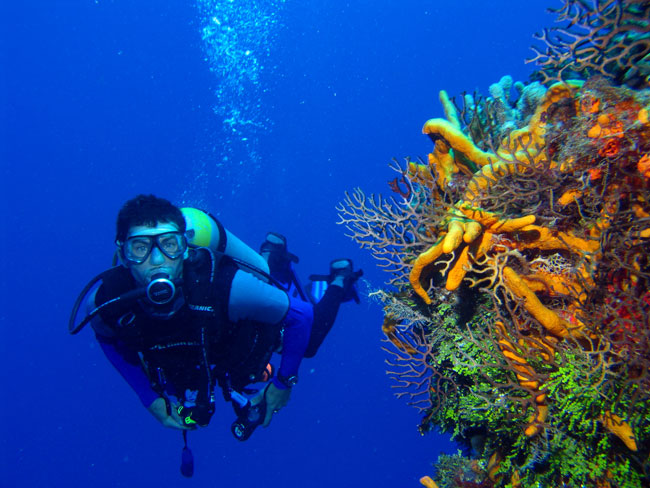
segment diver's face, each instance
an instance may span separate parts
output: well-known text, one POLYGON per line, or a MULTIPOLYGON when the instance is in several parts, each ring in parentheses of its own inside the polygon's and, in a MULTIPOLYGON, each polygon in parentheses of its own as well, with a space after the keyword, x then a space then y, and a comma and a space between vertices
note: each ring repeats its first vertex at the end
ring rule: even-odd
MULTIPOLYGON (((153 276, 160 273, 164 273, 172 280, 180 277, 183 269, 183 262, 184 254, 175 259, 171 259, 163 253, 157 245, 154 245, 151 250, 145 261, 141 263, 127 262, 127 265, 136 281, 140 286, 146 286, 151 280, 153 276)), ((141 226, 134 226, 130 228, 127 234, 127 240, 135 236, 156 236, 171 232, 179 232, 179 229, 174 223, 158 223, 155 227, 141 226)))

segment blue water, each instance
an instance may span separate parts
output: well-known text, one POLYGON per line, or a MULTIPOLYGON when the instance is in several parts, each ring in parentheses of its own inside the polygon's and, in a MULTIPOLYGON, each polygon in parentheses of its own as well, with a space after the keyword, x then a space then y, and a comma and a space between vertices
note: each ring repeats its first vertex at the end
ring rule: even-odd
POLYGON ((334 329, 316 358, 304 362, 290 405, 245 443, 235 441, 228 430, 234 414, 227 404, 220 404, 209 428, 189 436, 197 465, 192 481, 179 476, 181 435, 159 426, 101 354, 89 329, 71 338, 65 327, 72 303, 87 280, 108 266, 114 249, 114 218, 121 204, 138 193, 152 192, 176 202, 211 209, 233 233, 256 247, 269 229, 286 234, 291 250, 300 256, 299 275, 326 272, 330 259, 347 255, 366 271, 364 288, 379 287, 385 279, 370 257, 345 237, 334 208, 346 191, 361 185, 367 192, 388 191, 386 181, 395 176, 387 167, 392 157, 425 156, 432 144, 419 131, 427 118, 443 116, 436 92, 483 91, 505 74, 524 81, 534 68, 524 64, 534 34, 554 20, 544 9, 557 1, 360 1, 284 0, 167 2, 148 0, 5 2, 0 13, 1 134, 0 147, 2 299, 0 357, 2 380, 0 443, 0 487, 259 487, 416 487, 440 452, 454 452, 456 447, 441 435, 417 433, 418 413, 394 396, 384 371, 380 307, 368 301, 344 305, 334 329))

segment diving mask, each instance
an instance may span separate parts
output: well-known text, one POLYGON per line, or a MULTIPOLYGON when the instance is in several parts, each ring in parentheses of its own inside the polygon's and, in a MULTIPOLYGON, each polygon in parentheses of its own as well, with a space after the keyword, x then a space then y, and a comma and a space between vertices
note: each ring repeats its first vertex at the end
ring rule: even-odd
POLYGON ((168 258, 174 260, 180 258, 184 254, 187 249, 187 241, 184 235, 179 232, 176 231, 163 233, 156 235, 136 235, 128 237, 122 246, 123 258, 130 263, 140 264, 146 261, 155 246, 168 258))

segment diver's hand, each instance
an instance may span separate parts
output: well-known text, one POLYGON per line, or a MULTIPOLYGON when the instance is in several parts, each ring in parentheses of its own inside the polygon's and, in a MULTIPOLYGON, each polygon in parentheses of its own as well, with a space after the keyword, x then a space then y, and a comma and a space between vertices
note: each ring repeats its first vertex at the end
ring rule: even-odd
POLYGON ((164 426, 170 428, 182 430, 191 430, 191 428, 182 424, 181 419, 175 414, 177 413, 173 405, 171 409, 171 415, 168 414, 165 398, 159 397, 148 407, 149 412, 164 426))
POLYGON ((266 415, 262 425, 266 427, 270 424, 272 416, 288 403, 292 389, 280 389, 270 382, 267 387, 263 390, 253 399, 252 403, 255 404, 259 403, 265 395, 266 403, 266 415))

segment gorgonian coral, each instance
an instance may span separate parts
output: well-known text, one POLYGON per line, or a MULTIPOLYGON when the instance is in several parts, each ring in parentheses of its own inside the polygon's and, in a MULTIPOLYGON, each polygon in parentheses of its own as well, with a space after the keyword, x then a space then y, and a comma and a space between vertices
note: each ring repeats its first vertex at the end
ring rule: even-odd
POLYGON ((472 480, 437 480, 449 487, 475 483, 522 486, 639 486, 650 481, 650 263, 650 123, 648 114, 650 91, 618 87, 603 77, 554 83, 535 96, 535 109, 527 116, 498 116, 514 103, 496 89, 491 99, 466 98, 460 113, 443 91, 440 96, 447 118, 427 121, 423 130, 435 145, 427 160, 393 167, 399 174, 390 184, 397 197, 367 196, 358 189, 338 207, 342 223, 363 247, 368 247, 391 274, 392 289, 375 293, 385 306, 384 330, 390 355, 389 372, 399 393, 423 413, 422 432, 437 426, 470 448, 476 464, 472 480))
POLYGON ((597 75, 607 78, 616 84, 625 83, 633 87, 647 86, 648 77, 650 73, 650 3, 646 0, 563 0, 562 9, 548 9, 558 15, 557 22, 566 22, 565 27, 544 29, 543 33, 536 36, 543 43, 541 47, 533 46, 536 55, 528 62, 536 62, 541 68, 538 73, 540 79, 545 83, 579 77, 584 79, 597 75))

